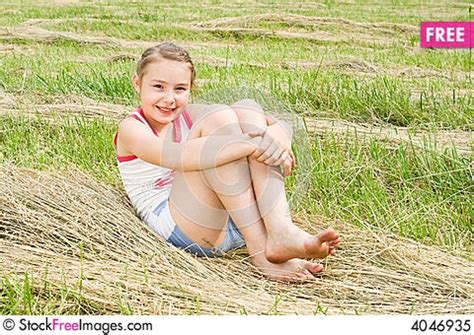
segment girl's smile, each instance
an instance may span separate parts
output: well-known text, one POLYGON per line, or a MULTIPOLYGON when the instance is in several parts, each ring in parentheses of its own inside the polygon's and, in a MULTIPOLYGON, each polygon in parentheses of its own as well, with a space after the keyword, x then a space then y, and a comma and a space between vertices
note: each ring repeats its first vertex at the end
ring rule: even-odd
POLYGON ((176 108, 169 108, 165 107, 155 106, 161 113, 167 115, 174 112, 175 110, 176 112, 176 108))

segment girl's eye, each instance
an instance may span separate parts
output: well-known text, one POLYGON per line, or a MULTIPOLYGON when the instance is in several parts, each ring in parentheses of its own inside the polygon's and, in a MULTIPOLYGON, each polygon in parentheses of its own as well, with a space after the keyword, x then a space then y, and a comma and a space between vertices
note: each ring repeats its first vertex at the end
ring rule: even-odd
POLYGON ((154 87, 159 89, 163 89, 163 86, 158 84, 159 85, 154 85, 154 87))
POLYGON ((177 90, 185 91, 187 89, 183 87, 178 87, 177 90))

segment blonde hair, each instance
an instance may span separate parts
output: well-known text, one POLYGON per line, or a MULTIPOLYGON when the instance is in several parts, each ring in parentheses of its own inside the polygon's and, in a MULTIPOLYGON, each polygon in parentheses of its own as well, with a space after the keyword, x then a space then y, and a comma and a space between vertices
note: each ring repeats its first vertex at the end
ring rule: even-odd
POLYGON ((190 65, 191 75, 191 89, 194 85, 194 82, 196 74, 195 70, 194 65, 187 51, 183 48, 173 43, 165 42, 146 49, 143 53, 140 60, 138 62, 136 68, 136 73, 141 80, 145 72, 147 66, 151 63, 159 61, 161 59, 165 59, 175 61, 188 63, 190 65))

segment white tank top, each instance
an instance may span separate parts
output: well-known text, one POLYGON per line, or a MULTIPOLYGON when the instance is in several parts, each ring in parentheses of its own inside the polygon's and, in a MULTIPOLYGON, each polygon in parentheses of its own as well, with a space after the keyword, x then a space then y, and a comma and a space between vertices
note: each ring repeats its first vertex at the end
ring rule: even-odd
MULTIPOLYGON (((138 215, 142 220, 162 202, 168 198, 176 171, 146 162, 133 155, 127 156, 119 156, 117 153, 116 157, 119 171, 122 178, 123 184, 130 200, 138 215)), ((183 111, 173 122, 174 141, 180 143, 184 142, 187 138, 192 126, 192 122, 187 112, 183 111)), ((157 136, 156 131, 149 125, 144 116, 142 109, 139 107, 136 111, 128 115, 149 126, 151 131, 157 136)), ((116 151, 117 145, 118 132, 114 137, 114 145, 116 151)))

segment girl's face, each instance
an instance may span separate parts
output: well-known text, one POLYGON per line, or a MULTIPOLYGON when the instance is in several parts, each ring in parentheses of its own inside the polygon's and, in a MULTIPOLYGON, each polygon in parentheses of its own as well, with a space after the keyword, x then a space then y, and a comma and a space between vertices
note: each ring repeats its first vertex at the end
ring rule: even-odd
POLYGON ((164 59, 160 59, 159 61, 148 64, 145 69, 145 72, 141 79, 135 74, 132 79, 133 86, 140 96, 142 109, 147 119, 155 129, 159 131, 167 124, 175 119, 186 107, 189 99, 191 84, 191 69, 188 63, 164 59))

